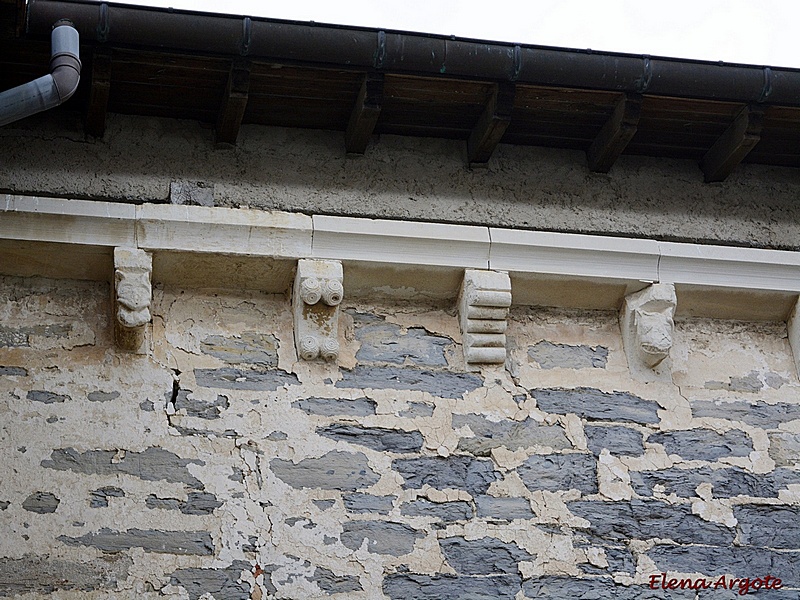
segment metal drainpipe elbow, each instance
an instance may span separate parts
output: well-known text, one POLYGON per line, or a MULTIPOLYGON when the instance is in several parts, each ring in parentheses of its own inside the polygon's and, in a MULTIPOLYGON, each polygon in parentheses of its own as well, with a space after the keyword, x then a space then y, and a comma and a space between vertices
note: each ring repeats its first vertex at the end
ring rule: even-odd
POLYGON ((51 36, 51 54, 50 69, 61 104, 70 98, 76 91, 80 80, 81 66, 79 55, 79 35, 71 21, 64 19, 55 23, 51 36))

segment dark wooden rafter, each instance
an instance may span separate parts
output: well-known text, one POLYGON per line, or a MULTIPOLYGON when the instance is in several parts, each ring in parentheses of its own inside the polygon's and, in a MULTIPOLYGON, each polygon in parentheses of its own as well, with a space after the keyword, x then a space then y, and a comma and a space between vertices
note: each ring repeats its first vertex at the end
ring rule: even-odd
POLYGON ((223 97, 220 106, 216 127, 216 142, 221 143, 235 144, 238 136, 248 101, 250 77, 250 61, 243 58, 237 58, 232 63, 223 97))
POLYGON ((499 143, 510 123, 516 89, 513 83, 504 82, 498 84, 494 84, 489 98, 482 114, 470 135, 467 142, 468 163, 472 166, 486 166, 494 150, 499 143))
POLYGON ((760 141, 763 118, 763 110, 746 105, 738 114, 732 123, 718 139, 701 160, 700 165, 707 183, 724 181, 734 169, 760 141))
POLYGON ((601 173, 607 173, 624 150, 637 131, 641 107, 642 97, 637 94, 624 94, 618 101, 612 114, 590 146, 587 152, 587 161, 591 171, 601 173))
POLYGON ((346 152, 352 154, 363 154, 365 151, 380 114, 383 101, 384 77, 381 73, 369 73, 364 76, 363 81, 349 120, 345 136, 345 142, 346 152))
POLYGON ((112 57, 112 52, 111 48, 100 46, 93 51, 89 100, 86 113, 85 130, 87 134, 99 138, 103 137, 105 130, 111 83, 112 57))

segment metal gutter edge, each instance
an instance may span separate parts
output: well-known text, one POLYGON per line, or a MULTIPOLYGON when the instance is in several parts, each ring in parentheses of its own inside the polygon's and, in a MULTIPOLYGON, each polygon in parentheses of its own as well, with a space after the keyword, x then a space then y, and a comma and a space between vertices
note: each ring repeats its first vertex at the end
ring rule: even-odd
POLYGON ((69 16, 85 40, 123 46, 233 56, 238 56, 246 46, 248 56, 268 60, 356 69, 497 81, 514 81, 527 84, 709 99, 736 102, 800 106, 800 70, 741 65, 521 45, 371 29, 209 14, 81 1, 34 0, 29 4, 28 33, 41 36, 55 19, 69 16))

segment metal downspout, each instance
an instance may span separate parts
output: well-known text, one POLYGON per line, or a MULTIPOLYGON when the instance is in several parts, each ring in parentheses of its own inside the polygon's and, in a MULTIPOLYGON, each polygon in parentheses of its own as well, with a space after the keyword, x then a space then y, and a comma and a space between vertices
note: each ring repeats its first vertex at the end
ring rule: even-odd
POLYGON ((59 20, 53 27, 51 35, 51 54, 50 67, 51 73, 27 83, 0 93, 0 127, 21 119, 30 115, 56 107, 70 98, 77 89, 80 78, 81 64, 79 56, 79 33, 68 20, 59 20))

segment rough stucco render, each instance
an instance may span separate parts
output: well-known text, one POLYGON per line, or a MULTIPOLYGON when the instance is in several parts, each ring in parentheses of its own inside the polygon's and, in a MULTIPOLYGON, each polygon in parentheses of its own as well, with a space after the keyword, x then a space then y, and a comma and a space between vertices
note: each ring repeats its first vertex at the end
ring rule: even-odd
POLYGON ((742 163, 724 183, 706 185, 695 161, 622 155, 608 175, 588 172, 584 153, 541 148, 499 145, 487 169, 466 169, 464 141, 384 136, 368 148, 364 157, 346 157, 343 133, 243 126, 235 148, 216 148, 212 129, 184 121, 110 115, 103 140, 85 140, 81 122, 45 114, 0 128, 0 187, 13 193, 144 202, 168 201, 173 182, 193 182, 213 192, 213 203, 219 206, 243 206, 313 213, 432 221, 694 241, 798 249, 800 237, 800 170, 742 163))
POLYGON ((781 577, 786 588, 800 589, 800 455, 800 390, 783 324, 689 319, 676 323, 671 381, 641 382, 628 372, 616 313, 518 308, 509 316, 507 365, 467 373, 460 351, 459 321, 450 307, 348 304, 340 320, 340 365, 296 360, 290 304, 285 297, 255 293, 155 288, 151 356, 120 353, 114 349, 108 284, 0 277, 0 313, 5 333, 0 350, 0 597, 78 599, 155 598, 236 600, 352 598, 356 599, 695 598, 693 590, 647 590, 650 575, 668 571, 677 576, 781 577), (352 315, 374 315, 380 327, 368 335, 352 315), (569 348, 532 361, 529 348, 569 348), (603 361, 574 359, 604 349, 603 361), (412 336, 414 353, 399 355, 412 336), (744 378, 751 386, 719 386, 744 378), (378 377, 386 372, 412 386, 378 377))

